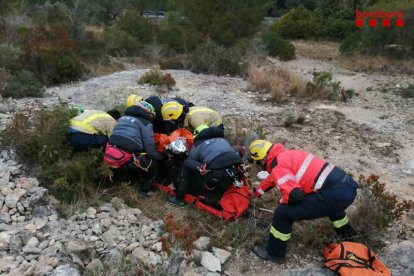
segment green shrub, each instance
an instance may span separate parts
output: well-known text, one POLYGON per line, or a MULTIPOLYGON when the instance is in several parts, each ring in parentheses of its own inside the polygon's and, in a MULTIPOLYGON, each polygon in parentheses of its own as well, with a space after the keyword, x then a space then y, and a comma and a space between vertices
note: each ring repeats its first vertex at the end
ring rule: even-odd
POLYGON ((276 32, 268 31, 263 34, 262 39, 263 42, 270 56, 278 57, 281 60, 290 60, 295 58, 295 47, 288 41, 284 39, 276 32))
POLYGON ((127 56, 138 55, 140 51, 143 47, 143 44, 139 40, 139 39, 132 36, 126 32, 115 27, 111 27, 107 29, 104 35, 105 45, 106 43, 106 49, 109 54, 116 56, 127 56))
POLYGON ((316 15, 302 6, 299 7, 291 10, 286 14, 278 21, 276 21, 270 29, 273 32, 278 32, 283 38, 296 39, 305 39, 315 37, 320 37, 322 28, 321 20, 315 16, 316 15))
POLYGON ((7 80, 6 85, 4 90, 0 90, 0 94, 4 97, 22 98, 23 97, 43 97, 44 90, 42 84, 31 71, 23 70, 19 72, 18 71, 17 75, 11 77, 7 80))
POLYGON ((244 49, 236 46, 228 48, 219 45, 208 39, 205 43, 199 45, 192 53, 189 61, 190 65, 191 71, 195 73, 204 73, 209 74, 224 75, 228 74, 233 75, 239 75, 244 73, 245 69, 245 65, 243 61, 244 57, 244 49))
POLYGON ((62 158, 68 157, 69 153, 69 149, 66 142, 66 133, 69 126, 69 120, 76 114, 66 107, 56 107, 49 110, 42 110, 35 112, 32 116, 22 113, 16 113, 11 124, 7 127, 2 136, 2 143, 9 145, 15 148, 20 157, 23 162, 33 165, 33 168, 39 167, 47 167, 52 165, 62 158))
POLYGON ((319 98, 331 100, 337 100, 341 99, 342 95, 342 89, 340 81, 333 81, 331 73, 327 72, 321 72, 316 76, 314 77, 313 81, 308 83, 307 90, 308 96, 315 98, 319 98))
POLYGON ((103 155, 102 151, 98 150, 82 153, 73 153, 69 147, 66 140, 66 133, 69 126, 69 121, 75 114, 75 110, 60 106, 48 110, 44 109, 30 114, 16 113, 11 123, 4 131, 1 135, 1 145, 14 148, 22 162, 29 165, 27 169, 29 173, 39 178, 43 186, 47 187, 57 198, 66 202, 71 202, 83 197, 87 197, 93 194, 96 190, 96 186, 103 176, 110 176, 110 169, 102 163, 103 155))
POLYGON ((379 181, 379 177, 375 175, 372 175, 368 177, 360 176, 359 181, 359 188, 358 192, 359 196, 356 202, 356 211, 350 219, 355 228, 360 231, 361 235, 360 239, 367 242, 370 246, 379 246, 379 234, 385 233, 388 227, 399 220, 406 213, 414 209, 414 202, 407 200, 400 200, 398 196, 390 192, 385 190, 385 184, 379 181))
POLYGON ((145 84, 145 83, 149 84, 153 86, 166 86, 167 89, 171 89, 176 83, 174 78, 169 73, 165 74, 161 73, 163 72, 157 68, 154 68, 149 71, 143 74, 137 82, 139 84, 145 84))
POLYGON ((228 47, 235 45, 241 38, 248 38, 254 35, 257 31, 267 11, 271 6, 271 1, 267 0, 245 0, 241 2, 236 0, 229 0, 225 1, 219 0, 212 0, 208 1, 202 0, 175 0, 175 7, 179 14, 184 17, 187 22, 187 27, 196 31, 203 38, 208 37, 216 43, 228 47))
POLYGON ((13 71, 17 71, 20 69, 21 65, 19 58, 23 55, 23 52, 21 48, 8 44, 0 44, 0 64, 6 68, 8 70, 13 71))
POLYGON ((412 84, 410 84, 407 88, 403 89, 402 94, 403 97, 408 98, 414 98, 414 85, 412 84))
POLYGON ((161 69, 165 70, 166 69, 172 69, 181 70, 185 68, 184 62, 183 61, 184 57, 173 56, 171 57, 165 58, 160 60, 159 64, 161 69))

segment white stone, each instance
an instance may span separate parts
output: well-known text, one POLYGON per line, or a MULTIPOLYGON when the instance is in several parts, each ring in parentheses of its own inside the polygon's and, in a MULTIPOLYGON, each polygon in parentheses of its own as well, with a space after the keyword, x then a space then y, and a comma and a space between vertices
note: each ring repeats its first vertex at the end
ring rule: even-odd
POLYGON ((5 246, 9 243, 11 236, 9 233, 5 232, 0 232, 0 247, 4 247, 5 246))
POLYGON ((210 238, 205 236, 201 236, 200 238, 196 240, 193 244, 196 249, 203 251, 207 250, 210 244, 210 238))
POLYGON ((90 207, 86 210, 87 216, 87 218, 94 219, 95 219, 96 216, 95 216, 97 212, 96 209, 95 209, 91 207, 90 207))
POLYGON ((104 268, 101 261, 98 259, 94 259, 85 267, 86 271, 96 272, 100 272, 104 270, 104 268))
POLYGON ((10 177, 10 171, 6 171, 4 172, 0 172, 0 187, 4 187, 5 186, 9 183, 10 177))
POLYGON ((162 249, 162 242, 158 242, 154 244, 149 248, 152 250, 156 252, 160 252, 162 249))
POLYGON ((147 225, 143 225, 141 229, 141 232, 144 236, 145 237, 150 235, 151 233, 151 227, 150 227, 147 225))
POLYGON ((211 272, 221 272, 221 265, 219 259, 218 259, 211 253, 207 251, 204 251, 202 254, 201 265, 211 272))
POLYGON ((51 274, 51 276, 80 276, 79 272, 76 268, 72 267, 69 265, 60 265, 62 266, 58 266, 51 274))
POLYGON ((27 246, 36 247, 38 246, 40 242, 39 241, 36 237, 33 237, 29 239, 26 245, 27 246))
POLYGON ((15 194, 10 194, 6 196, 5 201, 5 205, 9 208, 16 208, 16 205, 20 197, 21 196, 19 196, 15 194))
POLYGON ((12 256, 5 256, 0 259, 0 272, 6 272, 10 271, 10 270, 13 266, 13 265, 15 258, 12 256))
POLYGON ((38 187, 39 186, 39 182, 36 178, 32 178, 20 177, 15 180, 17 186, 23 189, 28 190, 34 187, 38 187))
POLYGON ((218 258, 221 264, 224 264, 228 259, 231 255, 231 253, 225 250, 218 248, 213 247, 212 250, 213 254, 218 258))
POLYGON ((56 221, 58 219, 58 215, 57 214, 53 214, 53 215, 48 216, 49 221, 56 221))

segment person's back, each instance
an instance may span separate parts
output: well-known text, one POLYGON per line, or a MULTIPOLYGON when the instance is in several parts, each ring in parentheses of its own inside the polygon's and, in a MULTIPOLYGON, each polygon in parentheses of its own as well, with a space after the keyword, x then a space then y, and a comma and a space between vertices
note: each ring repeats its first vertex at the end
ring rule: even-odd
POLYGON ((196 160, 207 165, 209 168, 214 169, 225 167, 232 164, 242 163, 242 160, 239 155, 235 152, 233 148, 224 137, 224 132, 221 128, 217 127, 211 127, 202 131, 195 137, 193 149, 190 152, 188 158, 190 160, 196 160))
POLYGON ((111 135, 113 129, 117 121, 110 115, 106 112, 98 110, 86 110, 72 119, 71 118, 70 125, 70 129, 75 130, 85 133, 92 134, 107 135, 107 136, 111 135))
POLYGON ((194 106, 189 108, 189 110, 188 114, 186 114, 184 121, 184 127, 188 128, 193 131, 194 130, 199 126, 204 124, 209 126, 210 127, 215 127, 222 126, 222 119, 218 112, 209 108, 200 106, 194 106))
POLYGON ((68 142, 74 151, 85 151, 94 148, 103 148, 106 144, 120 115, 120 113, 116 110, 111 110, 107 112, 96 110, 86 110, 72 119, 71 118, 69 128, 67 132, 68 138, 68 142))

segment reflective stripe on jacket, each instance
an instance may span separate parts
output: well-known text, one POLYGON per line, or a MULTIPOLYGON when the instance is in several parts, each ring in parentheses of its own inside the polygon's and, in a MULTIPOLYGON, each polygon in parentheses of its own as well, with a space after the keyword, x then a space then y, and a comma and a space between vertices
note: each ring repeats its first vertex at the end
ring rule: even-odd
POLYGON ((299 188, 306 194, 319 190, 322 186, 326 178, 335 166, 329 164, 325 165, 327 162, 309 153, 301 150, 285 150, 281 144, 275 144, 270 150, 268 155, 267 162, 268 166, 266 170, 271 171, 268 177, 260 183, 256 190, 261 194, 272 187, 277 186, 282 194, 280 203, 288 203, 290 192, 295 188, 299 188), (277 165, 271 169, 270 165, 277 158, 277 165))
POLYGON ((90 134, 96 134, 109 136, 111 134, 114 127, 116 123, 116 120, 106 112, 97 110, 85 110, 83 113, 77 116, 70 120, 70 127, 75 130, 85 133, 90 134))
POLYGON ((192 130, 196 129, 199 125, 205 124, 209 126, 209 127, 218 126, 222 124, 222 119, 220 115, 215 111, 209 108, 200 106, 193 106, 195 107, 190 107, 190 111, 189 112, 185 117, 184 123, 184 127, 190 128, 192 130))

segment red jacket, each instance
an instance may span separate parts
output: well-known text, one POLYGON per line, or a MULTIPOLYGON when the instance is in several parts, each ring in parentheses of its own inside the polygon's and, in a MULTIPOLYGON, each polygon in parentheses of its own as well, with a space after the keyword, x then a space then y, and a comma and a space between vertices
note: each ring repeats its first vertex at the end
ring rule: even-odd
POLYGON ((326 161, 314 156, 310 153, 300 150, 285 150, 284 146, 280 144, 274 144, 270 150, 266 162, 266 169, 269 173, 269 176, 264 180, 254 190, 255 196, 260 196, 266 191, 275 186, 278 187, 282 194, 280 201, 283 204, 287 204, 289 200, 289 193, 295 188, 299 188, 306 194, 314 192, 318 190, 322 187, 323 183, 328 175, 335 166, 326 164, 326 161), (277 165, 272 168, 272 164, 277 160, 277 165))

